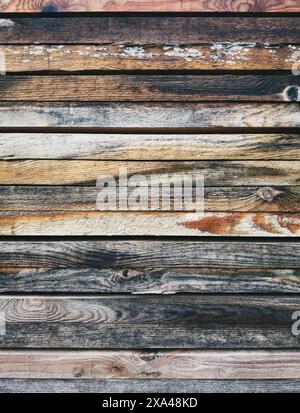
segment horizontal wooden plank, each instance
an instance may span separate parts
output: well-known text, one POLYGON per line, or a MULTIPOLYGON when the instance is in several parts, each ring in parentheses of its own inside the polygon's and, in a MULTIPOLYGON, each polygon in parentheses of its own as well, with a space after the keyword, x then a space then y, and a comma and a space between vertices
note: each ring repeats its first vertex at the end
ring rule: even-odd
MULTIPOLYGON (((300 295, 286 296, 249 296, 225 295, 199 295, 191 297, 190 295, 162 296, 129 296, 76 297, 26 296, 1 296, 0 309, 5 315, 5 334, 0 335, 0 348, 83 348, 113 349, 132 348, 224 348, 300 348, 299 336, 293 334, 292 326, 297 322, 291 316, 300 309, 300 295)), ((54 367, 57 368, 57 359, 54 367)))
MULTIPOLYGON (((204 210, 207 212, 276 212, 300 212, 300 186, 272 187, 243 187, 204 187, 204 210)), ((93 211, 97 211, 96 201, 99 191, 96 187, 52 186, 29 186, 0 186, 0 211, 93 211)), ((157 210, 162 210, 162 204, 169 196, 172 210, 176 210, 174 203, 174 197, 171 192, 170 196, 167 194, 159 196, 157 210)), ((119 211, 123 210, 120 206, 125 204, 127 199, 122 190, 118 194, 122 204, 118 203, 119 211)), ((185 210, 195 211, 195 206, 185 202, 185 210)), ((151 204, 151 199, 149 198, 148 205, 150 210, 151 204)), ((127 194, 131 194, 130 189, 127 194)))
POLYGON ((297 69, 300 51, 300 46, 291 44, 287 45, 264 45, 248 44, 233 42, 235 43, 227 43, 164 45, 155 45, 151 44, 139 45, 110 44, 92 45, 7 45, 0 47, 0 53, 5 61, 4 71, 8 73, 31 72, 72 72, 104 70, 108 71, 113 70, 117 71, 126 70, 288 70, 297 69))
POLYGON ((224 160, 246 159, 253 160, 300 160, 300 135, 294 134, 162 134, 94 134, 72 133, 0 133, 0 159, 57 159, 116 160, 215 160, 219 159, 224 160))
POLYGON ((6 268, 0 267, 0 293, 116 293, 139 294, 166 294, 189 293, 197 294, 206 293, 266 293, 300 293, 300 269, 244 269, 234 268, 229 269, 219 268, 153 268, 145 269, 141 268, 133 270, 90 268, 6 268))
POLYGON ((64 212, 60 211, 46 212, 39 211, 35 212, 18 212, 0 213, 0 235, 5 236, 87 236, 95 235, 100 236, 229 236, 235 237, 239 236, 300 237, 300 214, 258 213, 198 213, 192 212, 188 213, 182 212, 102 212, 72 212, 64 212))
POLYGON ((21 240, 16 241, 6 240, 0 240, 0 253, 1 267, 33 268, 84 267, 103 269, 133 270, 155 268, 171 268, 195 267, 214 268, 252 268, 299 269, 300 243, 295 241, 283 242, 233 242, 186 240, 182 241, 148 240, 131 240, 125 239, 120 241, 107 239, 99 240, 73 241, 68 240, 60 241, 44 241, 40 239, 35 241, 21 240))
POLYGON ((58 351, 0 351, 0 378, 55 379, 139 379, 143 380, 159 378, 160 380, 167 379, 254 379, 258 380, 265 379, 300 379, 300 351, 262 351, 258 350, 242 351, 220 351, 216 350, 200 351, 122 351, 118 352, 112 351, 72 351, 68 352, 58 351))
POLYGON ((247 17, 234 16, 192 16, 188 14, 184 16, 175 15, 171 16, 165 15, 128 16, 128 15, 76 17, 63 18, 56 15, 51 18, 39 17, 9 17, 1 19, 0 28, 0 44, 100 44, 122 44, 132 46, 152 44, 163 45, 201 44, 219 42, 232 42, 282 44, 300 44, 300 36, 299 17, 260 17, 248 15, 247 17))
POLYGON ((247 3, 241 0, 237 0, 229 2, 220 2, 201 0, 163 0, 132 0, 134 1, 122 0, 113 1, 107 0, 84 0, 64 3, 57 1, 50 4, 46 1, 32 2, 28 0, 21 3, 16 0, 12 0, 8 2, 4 2, 0 8, 1 12, 90 12, 114 12, 127 11, 136 12, 140 11, 157 12, 247 12, 300 12, 300 6, 298 0, 278 0, 274 3, 272 0, 254 1, 247 3))
POLYGON ((115 128, 138 129, 149 129, 188 128, 249 128, 300 127, 300 118, 299 105, 295 103, 243 103, 205 103, 147 103, 143 104, 125 103, 88 103, 84 104, 68 103, 58 104, 34 103, 0 102, 0 127, 10 127, 14 128, 23 127, 35 127, 98 128, 104 129, 115 128))
POLYGON ((227 75, 216 75, 94 75, 86 76, 82 75, 58 76, 13 76, 9 75, 0 77, 0 99, 8 101, 74 101, 81 102, 132 101, 204 101, 211 100, 262 101, 268 102, 285 101, 300 101, 300 82, 299 77, 292 74, 282 75, 227 75))
POLYGON ((2 379, 0 382, 0 392, 5 393, 108 393, 192 393, 300 393, 300 380, 296 379, 256 380, 194 380, 190 379, 186 380, 174 379, 165 380, 161 379, 141 380, 110 380, 88 379, 83 380, 73 379, 58 380, 46 379, 2 379))
MULTIPOLYGON (((270 186, 275 185, 290 186, 299 185, 300 177, 300 161, 198 161, 194 162, 180 161, 149 162, 103 161, 75 160, 26 160, 24 161, 0 161, 0 181, 2 185, 76 185, 95 186, 98 178, 109 175, 115 178, 116 182, 119 182, 119 175, 121 168, 126 169, 128 178, 134 175, 139 174, 152 178, 152 183, 168 182, 171 174, 175 182, 182 181, 183 176, 204 176, 206 186, 270 186)), ((146 182, 141 182, 141 186, 145 186, 146 182)))

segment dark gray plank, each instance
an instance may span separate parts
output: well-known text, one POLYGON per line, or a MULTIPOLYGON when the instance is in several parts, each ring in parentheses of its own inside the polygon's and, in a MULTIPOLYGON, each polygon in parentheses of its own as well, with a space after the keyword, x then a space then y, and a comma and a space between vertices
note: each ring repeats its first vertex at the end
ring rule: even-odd
POLYGON ((180 295, 176 296, 107 296, 97 297, 93 296, 79 297, 9 296, 0 298, 0 309, 5 315, 5 334, 0 335, 0 347, 13 349, 22 348, 81 348, 85 349, 172 348, 269 348, 300 348, 300 337, 292 332, 297 328, 293 314, 300 309, 300 296, 259 296, 219 295, 201 296, 180 295))
POLYGON ((142 294, 166 294, 189 293, 199 294, 204 293, 300 293, 300 270, 254 269, 177 268, 126 270, 117 270, 89 268, 4 268, 0 268, 0 293, 28 293, 32 292, 49 293, 113 293, 142 294))
POLYGON ((70 380, 28 379, 0 379, 0 393, 156 393, 255 393, 300 393, 300 380, 197 380, 157 380, 153 379, 149 380, 91 380, 87 379, 83 380, 77 379, 70 380))
POLYGON ((43 241, 39 240, 31 241, 14 241, 8 240, 0 241, 0 253, 1 267, 36 268, 49 267, 53 268, 64 267, 85 267, 103 269, 117 269, 123 271, 133 269, 198 267, 240 268, 257 268, 298 269, 300 262, 300 245, 297 241, 281 242, 241 242, 201 241, 127 240, 113 240, 109 239, 82 241, 43 241))

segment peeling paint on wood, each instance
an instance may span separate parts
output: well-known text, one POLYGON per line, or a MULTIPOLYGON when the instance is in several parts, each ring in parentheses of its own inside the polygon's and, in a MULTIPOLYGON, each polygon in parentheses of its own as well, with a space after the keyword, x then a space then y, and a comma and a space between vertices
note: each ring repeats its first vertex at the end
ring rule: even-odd
POLYGON ((293 66, 299 62, 300 45, 276 45, 232 42, 234 43, 224 43, 179 45, 175 44, 154 45, 130 45, 122 44, 84 45, 79 46, 75 45, 8 45, 0 47, 0 53, 4 53, 6 60, 6 72, 10 73, 42 71, 82 72, 100 70, 181 70, 185 69, 202 70, 292 70, 293 66))
POLYGON ((29 212, 8 212, 0 213, 0 236, 46 236, 59 236, 78 235, 89 236, 93 235, 104 236, 232 236, 283 236, 295 237, 300 236, 300 214, 234 213, 213 213, 153 212, 97 212, 63 212, 59 211, 45 212, 41 211, 29 212))

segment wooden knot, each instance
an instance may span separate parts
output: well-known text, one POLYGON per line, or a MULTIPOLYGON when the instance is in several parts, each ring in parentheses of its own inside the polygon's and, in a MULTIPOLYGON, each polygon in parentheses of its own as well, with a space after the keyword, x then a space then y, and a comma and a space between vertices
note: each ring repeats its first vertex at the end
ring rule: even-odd
POLYGON ((270 187, 265 187, 263 188, 259 188, 257 191, 257 195, 263 200, 267 202, 271 202, 279 195, 283 193, 270 187))
POLYGON ((73 370, 73 376, 76 377, 80 377, 84 376, 85 372, 85 370, 84 369, 79 367, 75 367, 73 370))
POLYGON ((41 12, 46 13, 50 13, 57 12, 59 11, 56 5, 52 4, 51 4, 44 6, 41 10, 41 12))
POLYGON ((284 101, 300 101, 300 90, 299 86, 295 85, 291 85, 291 86, 286 87, 283 94, 284 96, 284 101))

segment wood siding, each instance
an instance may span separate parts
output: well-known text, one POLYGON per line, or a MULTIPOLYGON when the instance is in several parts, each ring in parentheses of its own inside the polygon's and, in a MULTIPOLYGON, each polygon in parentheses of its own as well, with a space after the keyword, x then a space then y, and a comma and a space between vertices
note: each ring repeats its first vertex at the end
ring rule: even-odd
POLYGON ((300 343, 298 334, 300 313, 300 53, 300 4, 299 0, 257 1, 146 0, 132 1, 10 1, 0 4, 0 207, 0 392, 91 392, 168 392, 172 393, 249 392, 300 392, 300 343), (174 192, 170 197, 170 209, 163 205, 169 195, 160 191, 156 209, 152 209, 150 193, 146 194, 144 208, 124 208, 127 194, 121 195, 116 206, 100 210, 96 203, 99 190, 96 185, 99 176, 110 175, 116 179, 116 190, 124 188, 118 172, 126 167, 129 179, 139 174, 162 186, 171 175, 179 183, 187 174, 204 176, 204 211, 195 212, 193 201, 176 210, 174 192))

